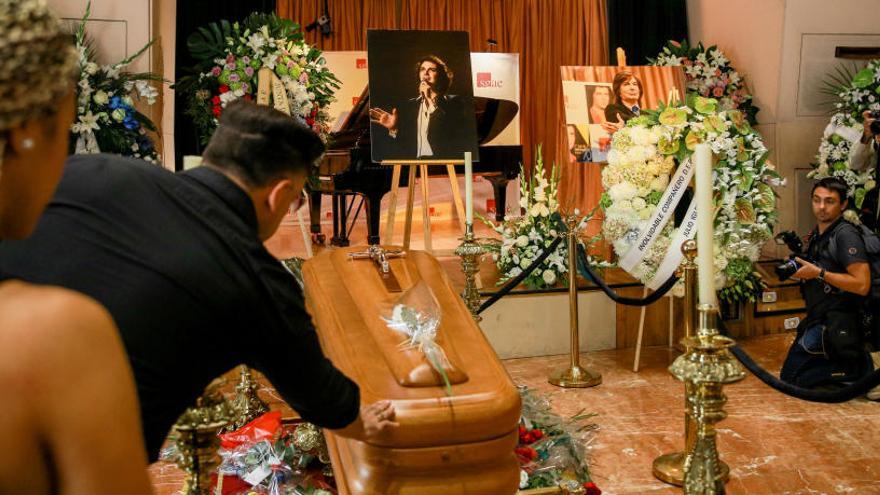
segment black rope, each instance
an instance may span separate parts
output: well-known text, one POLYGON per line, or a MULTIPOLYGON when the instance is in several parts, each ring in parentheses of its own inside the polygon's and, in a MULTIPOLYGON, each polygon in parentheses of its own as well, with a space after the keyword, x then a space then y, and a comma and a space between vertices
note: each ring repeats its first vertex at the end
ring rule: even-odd
POLYGON ((479 314, 506 295, 532 273, 551 253, 555 252, 559 245, 565 238, 565 236, 559 236, 552 242, 550 246, 543 250, 541 254, 525 269, 518 275, 507 282, 504 286, 482 303, 476 313, 479 314))
POLYGON ((621 296, 614 291, 602 278, 593 271, 587 259, 584 247, 578 244, 578 271, 584 278, 590 280, 602 289, 605 294, 614 301, 619 304, 631 306, 646 306, 655 302, 665 295, 675 284, 678 280, 678 277, 673 275, 660 287, 656 291, 644 298, 634 298, 621 296))
MULTIPOLYGON (((730 349, 736 358, 752 373, 763 382, 772 388, 785 394, 806 401, 826 403, 836 403, 845 402, 861 396, 880 384, 880 370, 876 370, 849 385, 833 391, 806 389, 783 381, 760 366, 739 346, 735 346, 730 349)), ((719 333, 728 337, 728 331, 722 320, 718 318, 719 333)))

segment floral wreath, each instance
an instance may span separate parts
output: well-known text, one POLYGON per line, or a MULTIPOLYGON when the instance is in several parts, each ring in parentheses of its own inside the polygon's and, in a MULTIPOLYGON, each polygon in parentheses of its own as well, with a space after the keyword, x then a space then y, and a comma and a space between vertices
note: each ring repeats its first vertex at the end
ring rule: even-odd
POLYGON ((835 112, 823 134, 813 171, 808 174, 809 178, 819 179, 832 176, 840 179, 847 183, 856 208, 861 208, 866 193, 876 187, 870 167, 863 171, 853 170, 851 162, 854 144, 862 137, 863 130, 862 125, 864 111, 880 111, 880 59, 875 59, 853 76, 844 69, 840 69, 837 74, 828 82, 826 92, 840 100, 835 103, 835 112))
MULTIPOLYGON (((759 258, 761 246, 772 237, 772 228, 777 223, 776 197, 772 187, 781 184, 780 176, 766 159, 768 152, 759 134, 751 128, 743 113, 737 110, 719 110, 719 100, 691 95, 686 105, 662 106, 656 111, 643 111, 641 116, 631 119, 624 128, 614 134, 607 165, 602 174, 604 192, 601 203, 605 211, 603 233, 619 257, 623 257, 635 243, 639 235, 649 224, 677 166, 690 157, 697 143, 707 142, 718 159, 713 174, 715 211, 714 252, 715 282, 721 299, 731 302, 755 299, 756 292, 764 285, 753 265, 759 258)), ((670 244, 678 232, 670 219, 640 262, 629 272, 646 284, 653 279, 668 250, 681 248, 670 244)))
POLYGON ((334 99, 333 95, 340 82, 326 67, 320 50, 305 43, 298 24, 273 14, 253 13, 241 23, 230 23, 224 20, 201 28, 190 36, 187 42, 192 55, 198 61, 191 74, 181 79, 175 87, 186 95, 186 113, 192 117, 203 145, 207 143, 217 126, 219 117, 228 103, 237 99, 254 100, 257 91, 261 69, 266 68, 279 80, 285 91, 290 115, 297 117, 309 126, 325 140, 329 131, 327 107, 334 99))
POLYGON ((683 66, 687 81, 686 86, 688 91, 704 97, 718 98, 720 109, 736 109, 744 114, 751 125, 757 125, 756 116, 760 109, 754 105, 752 96, 747 89, 744 79, 730 64, 723 52, 715 46, 704 48, 701 42, 691 48, 686 40, 681 42, 669 41, 655 59, 648 59, 651 64, 657 66, 683 66))
POLYGON ((96 50, 84 31, 90 15, 90 2, 74 34, 75 46, 78 54, 80 75, 76 89, 77 93, 76 118, 71 127, 70 153, 110 153, 140 158, 157 164, 161 159, 147 131, 157 131, 154 122, 134 108, 134 99, 138 98, 150 105, 155 103, 158 92, 149 82, 163 80, 160 76, 148 72, 140 73, 123 72, 123 69, 145 52, 151 46, 151 42, 129 57, 114 64, 101 65, 96 62, 96 50))

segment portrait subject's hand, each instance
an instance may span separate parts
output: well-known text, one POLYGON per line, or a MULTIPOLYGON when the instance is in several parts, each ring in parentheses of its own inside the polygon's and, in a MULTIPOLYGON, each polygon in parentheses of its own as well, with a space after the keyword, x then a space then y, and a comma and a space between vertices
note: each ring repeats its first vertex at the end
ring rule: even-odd
POLYGON ((610 134, 613 134, 624 127, 625 123, 622 119, 619 114, 616 114, 617 118, 617 123, 605 121, 601 125, 604 130, 610 134))
POLYGON ((396 131, 397 129, 398 113, 396 108, 392 108, 391 113, 387 112, 380 108, 371 108, 369 112, 371 122, 374 122, 384 127, 390 131, 396 131))
POLYGON ((433 106, 436 102, 437 95, 432 88, 429 83, 425 81, 421 81, 419 88, 419 92, 420 96, 426 100, 426 102, 433 106))

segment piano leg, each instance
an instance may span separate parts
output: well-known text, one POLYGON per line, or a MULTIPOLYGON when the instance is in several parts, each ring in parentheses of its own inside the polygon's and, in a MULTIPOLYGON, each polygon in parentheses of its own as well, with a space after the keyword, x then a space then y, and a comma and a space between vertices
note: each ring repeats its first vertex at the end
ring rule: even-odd
POLYGON ((347 217, 346 199, 349 195, 345 193, 336 193, 332 195, 333 201, 332 205, 333 211, 333 236, 331 239, 331 245, 343 247, 348 246, 350 243, 348 236, 347 227, 348 215, 347 217))
POLYGON ((310 191, 308 192, 309 196, 309 203, 310 229, 312 241, 313 243, 322 244, 325 242, 325 236, 321 230, 321 209, 322 193, 319 191, 310 191))
POLYGON ((368 240, 368 245, 380 244, 380 239, 379 230, 380 226, 381 204, 381 200, 385 193, 384 191, 366 192, 364 195, 367 206, 366 211, 367 216, 368 240))
POLYGON ((497 222, 503 221, 506 213, 506 189, 509 179, 502 176, 486 176, 486 179, 492 183, 496 207, 495 218, 497 222))

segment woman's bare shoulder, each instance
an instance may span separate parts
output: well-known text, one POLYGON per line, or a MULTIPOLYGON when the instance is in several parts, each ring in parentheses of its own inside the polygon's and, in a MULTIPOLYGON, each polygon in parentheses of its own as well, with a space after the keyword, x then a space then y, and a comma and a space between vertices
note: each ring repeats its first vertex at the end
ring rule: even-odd
POLYGON ((102 306, 92 299, 79 293, 59 287, 34 285, 18 281, 0 283, 0 352, 7 359, 57 359, 63 357, 62 362, 75 359, 83 353, 88 354, 119 346, 119 337, 112 318, 102 306))

